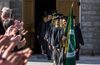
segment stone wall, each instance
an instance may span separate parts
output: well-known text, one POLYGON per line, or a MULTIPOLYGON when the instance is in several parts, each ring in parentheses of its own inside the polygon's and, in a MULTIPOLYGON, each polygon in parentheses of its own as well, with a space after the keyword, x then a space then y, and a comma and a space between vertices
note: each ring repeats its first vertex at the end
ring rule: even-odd
POLYGON ((10 6, 9 1, 10 0, 0 0, 0 9, 1 11, 2 7, 7 6, 5 7, 9 7, 10 6))
POLYGON ((82 45, 81 54, 88 54, 92 55, 96 54, 100 54, 100 49, 99 51, 100 47, 100 0, 81 0, 81 28, 84 40, 85 44, 83 47, 82 45))
POLYGON ((22 0, 0 0, 0 9, 5 6, 8 7, 10 7, 12 10, 12 16, 15 20, 16 19, 22 20, 22 0))
POLYGON ((9 4, 10 2, 10 8, 13 9, 12 17, 14 17, 16 19, 22 20, 22 0, 10 0, 9 4))

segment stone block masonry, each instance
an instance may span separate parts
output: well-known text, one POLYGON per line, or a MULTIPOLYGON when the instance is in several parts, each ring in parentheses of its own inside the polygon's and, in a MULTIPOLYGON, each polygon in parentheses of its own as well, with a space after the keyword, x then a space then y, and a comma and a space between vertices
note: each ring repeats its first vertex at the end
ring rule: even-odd
POLYGON ((100 46, 100 0, 81 0, 81 28, 84 40, 85 44, 85 45, 81 47, 81 54, 86 54, 84 55, 89 54, 91 54, 89 55, 93 54, 97 55, 100 54, 100 50, 99 52, 100 46))

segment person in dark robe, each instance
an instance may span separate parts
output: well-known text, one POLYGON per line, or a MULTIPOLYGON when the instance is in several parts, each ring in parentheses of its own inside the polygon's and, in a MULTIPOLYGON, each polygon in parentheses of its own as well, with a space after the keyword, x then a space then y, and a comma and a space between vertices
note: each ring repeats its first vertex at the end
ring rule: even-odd
POLYGON ((60 64, 59 60, 60 62, 60 57, 59 59, 61 52, 61 48, 62 50, 61 45, 61 39, 64 32, 63 28, 60 27, 60 22, 61 22, 58 18, 55 22, 55 24, 53 28, 52 29, 51 43, 53 50, 53 62, 55 65, 59 65, 60 64))
POLYGON ((73 21, 74 21, 75 34, 76 40, 76 60, 79 60, 79 56, 80 48, 80 44, 83 45, 84 45, 84 43, 81 31, 80 26, 80 24, 75 21, 75 16, 73 21))
POLYGON ((49 47, 49 42, 47 42, 47 40, 45 36, 48 31, 50 30, 51 26, 52 17, 51 13, 46 13, 44 17, 43 16, 43 21, 41 27, 41 32, 40 36, 41 40, 41 46, 42 54, 47 54, 48 60, 51 60, 51 53, 49 47))

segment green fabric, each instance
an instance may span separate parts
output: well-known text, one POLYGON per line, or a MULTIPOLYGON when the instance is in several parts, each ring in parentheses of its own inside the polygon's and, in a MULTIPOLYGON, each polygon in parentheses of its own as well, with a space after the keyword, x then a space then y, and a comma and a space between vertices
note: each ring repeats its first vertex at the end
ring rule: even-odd
POLYGON ((76 44, 75 37, 75 33, 73 23, 73 12, 71 10, 70 15, 67 21, 68 21, 66 29, 67 35, 67 41, 68 39, 67 43, 68 45, 67 50, 66 53, 67 51, 66 56, 65 65, 76 65, 75 56, 75 50, 76 44))
POLYGON ((66 28, 64 28, 64 32, 66 32, 66 28))

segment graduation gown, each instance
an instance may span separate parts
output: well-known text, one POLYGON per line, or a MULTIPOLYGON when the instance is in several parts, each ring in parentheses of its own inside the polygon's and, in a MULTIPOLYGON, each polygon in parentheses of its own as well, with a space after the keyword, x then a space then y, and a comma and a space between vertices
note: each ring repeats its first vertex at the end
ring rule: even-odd
POLYGON ((75 31, 76 43, 76 49, 78 49, 78 51, 76 51, 76 60, 79 60, 79 56, 80 44, 83 45, 84 45, 84 43, 81 31, 80 27, 77 25, 75 27, 75 31))

